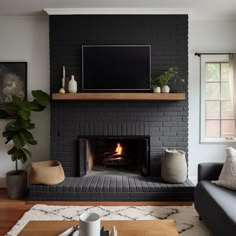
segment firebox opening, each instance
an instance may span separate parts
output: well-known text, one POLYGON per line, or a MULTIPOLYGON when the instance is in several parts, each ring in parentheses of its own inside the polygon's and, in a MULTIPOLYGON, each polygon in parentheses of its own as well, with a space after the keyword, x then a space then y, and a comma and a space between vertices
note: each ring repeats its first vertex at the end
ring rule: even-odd
MULTIPOLYGON (((131 174, 148 175, 149 167, 149 137, 122 137, 95 137, 91 137, 83 138, 79 138, 80 148, 81 150, 81 142, 84 142, 84 151, 82 154, 80 150, 80 159, 84 159, 85 174, 93 175, 114 174, 127 175, 131 174)), ((81 174, 84 172, 80 170, 81 174)))

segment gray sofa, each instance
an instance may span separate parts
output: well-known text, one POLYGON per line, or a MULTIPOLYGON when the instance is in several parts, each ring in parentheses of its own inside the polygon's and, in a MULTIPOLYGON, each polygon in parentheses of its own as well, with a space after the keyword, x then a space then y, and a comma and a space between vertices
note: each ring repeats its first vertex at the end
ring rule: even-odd
POLYGON ((220 236, 224 235, 229 236, 236 236, 236 192, 213 184, 210 180, 217 180, 224 164, 218 163, 203 163, 198 165, 198 183, 195 189, 194 200, 195 207, 201 219, 208 225, 212 232, 214 236, 220 236))

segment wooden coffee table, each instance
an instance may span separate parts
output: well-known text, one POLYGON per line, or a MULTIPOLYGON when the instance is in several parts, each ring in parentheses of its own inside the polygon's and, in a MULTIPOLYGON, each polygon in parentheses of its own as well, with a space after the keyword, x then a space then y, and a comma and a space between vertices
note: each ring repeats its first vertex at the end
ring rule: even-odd
MULTIPOLYGON (((179 235, 177 231, 176 226, 173 220, 139 220, 135 221, 129 220, 131 221, 123 220, 116 220, 112 221, 101 221, 101 225, 105 227, 106 230, 111 230, 114 224, 118 231, 118 236, 177 236, 179 235)), ((79 223, 78 221, 30 221, 23 229, 19 234, 19 236, 41 236, 39 235, 46 236, 57 236, 69 228, 79 223)))

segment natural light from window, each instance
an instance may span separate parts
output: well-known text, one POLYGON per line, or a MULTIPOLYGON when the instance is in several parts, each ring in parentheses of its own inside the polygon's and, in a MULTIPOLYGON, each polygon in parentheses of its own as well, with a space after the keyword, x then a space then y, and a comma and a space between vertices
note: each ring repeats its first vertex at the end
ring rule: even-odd
POLYGON ((202 84, 201 99, 201 123, 201 141, 205 142, 210 141, 210 142, 231 140, 234 138, 235 128, 234 120, 233 101, 233 93, 231 76, 230 71, 229 61, 226 56, 203 57, 202 63, 201 80, 202 84))

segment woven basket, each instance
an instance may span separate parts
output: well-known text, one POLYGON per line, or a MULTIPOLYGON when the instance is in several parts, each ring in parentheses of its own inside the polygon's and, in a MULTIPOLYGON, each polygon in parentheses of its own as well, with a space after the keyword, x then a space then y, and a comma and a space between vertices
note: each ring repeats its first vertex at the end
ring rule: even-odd
POLYGON ((55 160, 50 160, 52 161, 33 162, 31 164, 30 180, 31 184, 38 184, 53 185, 58 184, 64 181, 65 177, 63 168, 60 162, 55 160))
POLYGON ((164 157, 162 158, 161 167, 161 176, 164 181, 171 183, 182 183, 186 181, 187 175, 187 165, 186 161, 185 152, 180 150, 169 150, 167 149, 166 148, 164 157))

